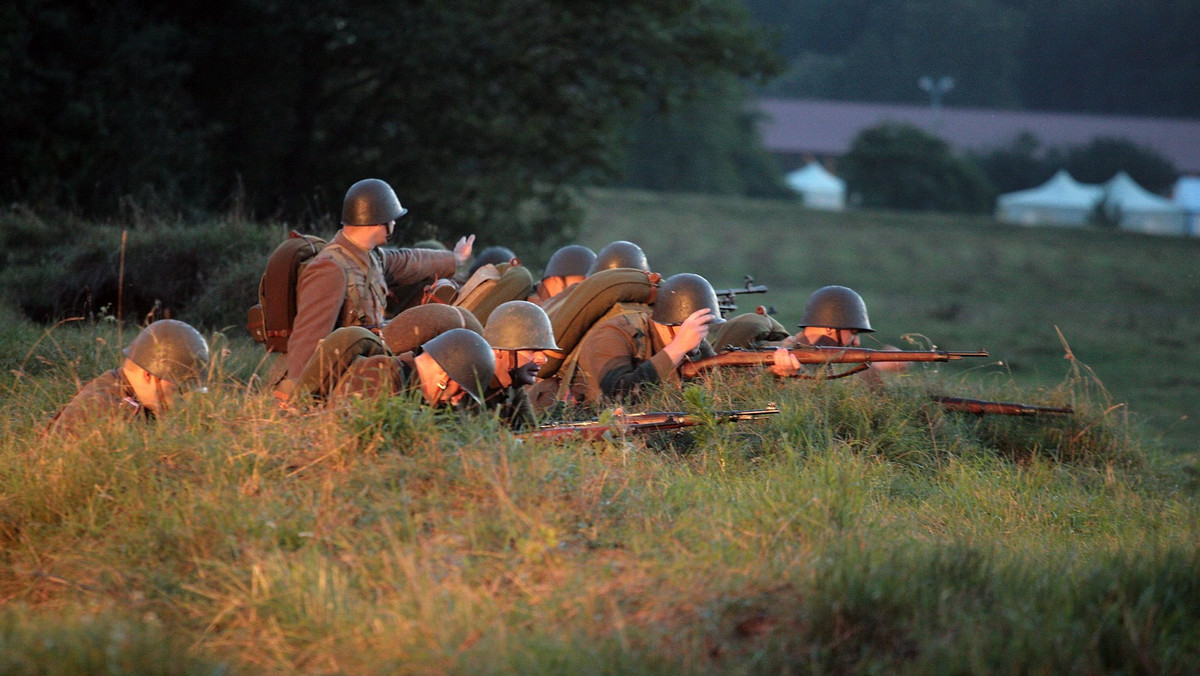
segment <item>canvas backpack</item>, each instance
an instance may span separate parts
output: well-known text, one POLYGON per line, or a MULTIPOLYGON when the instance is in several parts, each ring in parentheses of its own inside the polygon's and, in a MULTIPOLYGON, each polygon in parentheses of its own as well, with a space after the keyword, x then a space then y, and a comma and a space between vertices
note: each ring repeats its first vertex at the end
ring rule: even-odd
POLYGON ((619 314, 648 311, 653 304, 660 277, 657 273, 650 273, 630 268, 615 268, 594 273, 561 296, 543 305, 553 327, 556 342, 562 349, 563 357, 550 357, 539 373, 539 378, 551 377, 568 361, 585 334, 596 324, 619 314))
POLYGON ((511 262, 482 265, 467 281, 448 304, 471 311, 481 323, 486 324, 491 312, 502 303, 513 300, 526 300, 533 287, 532 274, 514 258, 511 262))
POLYGON ((268 259, 266 270, 261 277, 258 294, 259 302, 248 310, 247 328, 256 341, 265 345, 267 352, 286 353, 288 340, 297 310, 297 284, 304 269, 312 258, 324 248, 326 241, 318 237, 291 231, 287 239, 277 246, 268 259))
POLYGON ((543 308, 550 318, 556 342, 562 350, 557 357, 550 355, 538 374, 539 381, 530 389, 529 397, 534 408, 539 414, 547 414, 557 403, 581 400, 586 396, 582 390, 576 390, 575 378, 580 357, 580 346, 588 333, 602 322, 617 316, 648 317, 651 312, 660 278, 658 274, 630 268, 614 268, 593 273, 588 278, 544 304, 543 308))

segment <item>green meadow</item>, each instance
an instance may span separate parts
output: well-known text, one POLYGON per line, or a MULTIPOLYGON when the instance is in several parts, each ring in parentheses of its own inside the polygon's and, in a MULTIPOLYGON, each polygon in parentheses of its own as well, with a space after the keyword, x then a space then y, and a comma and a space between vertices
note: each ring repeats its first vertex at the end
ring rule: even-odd
POLYGON ((830 283, 852 287, 865 298, 876 334, 863 345, 892 344, 909 350, 933 345, 954 350, 986 349, 1004 366, 983 368, 975 376, 1037 388, 1054 386, 1074 368, 1071 360, 1091 367, 1120 409, 1142 426, 1147 438, 1180 454, 1200 451, 1200 241, 1104 230, 1004 225, 986 217, 858 211, 835 213, 805 210, 784 202, 598 190, 590 194, 582 241, 595 248, 617 238, 641 243, 654 269, 663 273, 699 272, 718 288, 742 287, 746 274, 769 288, 768 294, 739 296, 739 311, 753 311, 758 304, 776 309, 776 318, 794 331, 809 293, 830 283))
POLYGON ((207 394, 190 396, 152 425, 102 425, 72 443, 44 435, 45 422, 82 382, 115 365, 134 329, 103 320, 42 326, 0 309, 0 673, 243 674, 610 673, 614 674, 913 673, 1187 674, 1200 668, 1200 488, 1195 443, 1199 357, 1197 242, 1087 230, 1025 229, 944 216, 809 212, 785 203, 599 191, 589 194, 582 241, 596 247, 621 237, 639 242, 660 272, 701 271, 718 287, 738 286, 748 273, 771 291, 738 299, 743 310, 769 304, 789 327, 798 321, 807 295, 825 283, 852 286, 865 297, 876 332, 865 344, 990 350, 991 358, 915 366, 875 392, 856 379, 779 381, 752 368, 716 372, 681 390, 662 390, 639 408, 696 412, 779 405, 778 416, 734 425, 710 419, 685 431, 562 442, 514 435, 489 416, 428 411, 404 397, 285 417, 257 385, 264 355, 238 328, 204 329, 215 355, 207 394), (1067 416, 979 416, 943 410, 931 393, 1074 408, 1067 416))

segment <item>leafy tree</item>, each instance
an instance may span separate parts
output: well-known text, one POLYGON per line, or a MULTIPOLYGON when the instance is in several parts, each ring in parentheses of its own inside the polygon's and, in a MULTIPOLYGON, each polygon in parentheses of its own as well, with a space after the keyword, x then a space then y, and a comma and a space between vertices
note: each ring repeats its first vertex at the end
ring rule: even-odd
POLYGON ((758 116, 743 105, 744 95, 736 82, 722 83, 714 81, 710 94, 693 103, 667 113, 649 113, 634 129, 630 145, 626 185, 649 190, 745 195, 765 197, 788 197, 792 195, 783 183, 781 170, 773 158, 762 146, 757 127, 758 116))
POLYGON ((885 123, 865 130, 856 137, 849 152, 839 161, 851 199, 863 207, 960 212, 982 212, 991 208, 993 192, 982 172, 969 160, 953 155, 945 142, 914 126, 894 123, 885 123))
POLYGON ((1062 110, 1116 114, 1143 114, 1165 116, 1200 116, 1200 31, 1195 30, 1200 12, 1200 0, 1171 0, 1163 2, 1142 2, 1138 0, 1059 0, 1043 3, 1031 3, 1027 11, 1029 31, 1020 83, 1025 105, 1033 109, 1062 110))
POLYGON ((867 16, 868 27, 863 37, 844 53, 844 69, 831 94, 839 98, 926 102, 926 95, 916 84, 921 76, 952 76, 957 84, 951 95, 955 104, 1012 108, 1021 101, 1015 83, 1019 68, 1017 56, 1010 46, 1024 40, 1018 15, 987 0, 888 0, 874 4, 867 16))
POLYGON ((978 153, 973 156, 976 163, 984 173, 998 193, 1004 193, 1025 189, 1042 183, 1049 179, 1056 171, 1047 161, 1040 142, 1034 134, 1022 133, 1012 140, 1008 145, 983 153, 978 153))
POLYGON ((950 104, 998 106, 1039 110, 1200 117, 1200 31, 1196 31, 1200 0, 1039 0, 808 0, 804 2, 746 0, 754 16, 773 35, 779 52, 788 62, 786 74, 765 89, 771 95, 875 101, 917 102, 925 99, 913 82, 922 74, 954 76, 959 84, 949 99, 950 104))
POLYGON ((1152 192, 1166 195, 1174 185, 1178 172, 1172 163, 1158 153, 1126 139, 1098 138, 1085 145, 1043 148, 1035 136, 1024 134, 1015 139, 1006 147, 975 156, 975 161, 987 176, 997 191, 1001 193, 1024 189, 1043 183, 1059 170, 1065 169, 1076 179, 1086 183, 1103 183, 1120 171, 1125 171, 1138 183, 1152 192))
POLYGON ((368 175, 386 179, 394 185, 417 223, 442 223, 455 233, 473 230, 510 242, 543 241, 571 227, 567 188, 574 180, 612 178, 619 172, 627 129, 647 104, 667 111, 701 95, 714 75, 757 81, 771 70, 774 58, 736 0, 638 0, 617 4, 551 2, 547 0, 460 0, 350 3, 337 0, 217 0, 207 3, 151 3, 146 0, 118 0, 100 5, 58 0, 19 0, 11 23, 0 29, 5 91, 17 93, 0 107, 0 133, 23 141, 7 148, 0 186, 5 198, 73 203, 87 210, 111 210, 114 197, 144 185, 166 199, 196 200, 211 208, 233 193, 253 212, 319 219, 337 210, 346 186, 368 175))
POLYGON ((786 74, 767 89, 774 95, 899 102, 923 102, 927 100, 916 82, 923 75, 952 76, 960 85, 952 94, 954 101, 962 104, 1013 107, 1021 102, 1016 85, 1020 72, 1019 45, 1023 40, 1022 14, 988 0, 885 0, 873 2, 829 2, 776 4, 769 7, 766 0, 750 1, 758 19, 774 29, 791 64, 786 74))
POLYGON ((1168 195, 1180 173, 1171 162, 1153 150, 1138 145, 1126 139, 1098 138, 1083 146, 1074 146, 1054 153, 1049 161, 1064 168, 1079 181, 1089 183, 1103 183, 1120 171, 1124 171, 1140 185, 1150 191, 1163 195, 1168 195))
POLYGON ((197 194, 206 157, 201 130, 194 124, 195 110, 184 81, 191 67, 181 46, 187 44, 180 26, 128 1, 108 4, 27 0, 0 9, 0 136, 0 193, 9 199, 47 203, 113 213, 131 194, 143 203, 166 202, 197 194))

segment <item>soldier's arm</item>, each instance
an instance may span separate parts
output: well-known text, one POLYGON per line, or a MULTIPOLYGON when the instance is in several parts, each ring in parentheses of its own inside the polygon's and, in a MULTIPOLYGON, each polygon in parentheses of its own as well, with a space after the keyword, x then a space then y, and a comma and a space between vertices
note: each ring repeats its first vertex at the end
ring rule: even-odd
POLYGON ((456 258, 454 252, 419 249, 381 249, 384 277, 390 285, 418 284, 424 281, 453 276, 456 270, 456 258))
POLYGON ((346 295, 346 275, 333 259, 321 257, 313 261, 307 268, 299 281, 297 289, 297 312, 288 342, 287 363, 287 378, 294 382, 300 375, 314 352, 319 341, 331 333, 337 326, 346 295))
POLYGON ((53 434, 68 436, 81 436, 90 431, 97 429, 100 422, 108 419, 133 418, 140 410, 140 405, 135 401, 125 397, 116 372, 112 371, 103 375, 84 386, 55 417, 48 430, 53 434))
POLYGON ((637 349, 632 339, 616 326, 604 325, 589 333, 580 347, 579 367, 587 379, 588 400, 597 402, 606 397, 614 399, 632 395, 640 385, 660 382, 672 374, 676 368, 670 356, 661 351, 647 361, 638 362, 636 358, 637 349))

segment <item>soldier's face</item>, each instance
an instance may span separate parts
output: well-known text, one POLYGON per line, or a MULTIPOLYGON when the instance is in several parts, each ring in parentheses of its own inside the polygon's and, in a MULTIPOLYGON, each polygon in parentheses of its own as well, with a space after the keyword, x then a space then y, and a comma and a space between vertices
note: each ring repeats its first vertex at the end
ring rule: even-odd
POLYGON ((516 364, 513 370, 513 382, 519 385, 531 385, 535 383, 540 369, 547 361, 547 356, 544 351, 536 350, 521 350, 516 352, 516 364))
POLYGON ((144 396, 141 404, 154 413, 160 413, 170 408, 177 396, 179 389, 177 385, 161 379, 152 376, 155 385, 149 390, 150 394, 144 396))
POLYGON ((838 329, 823 327, 810 327, 804 329, 805 336, 811 344, 818 346, 841 347, 855 347, 860 345, 859 332, 853 329, 838 329))

